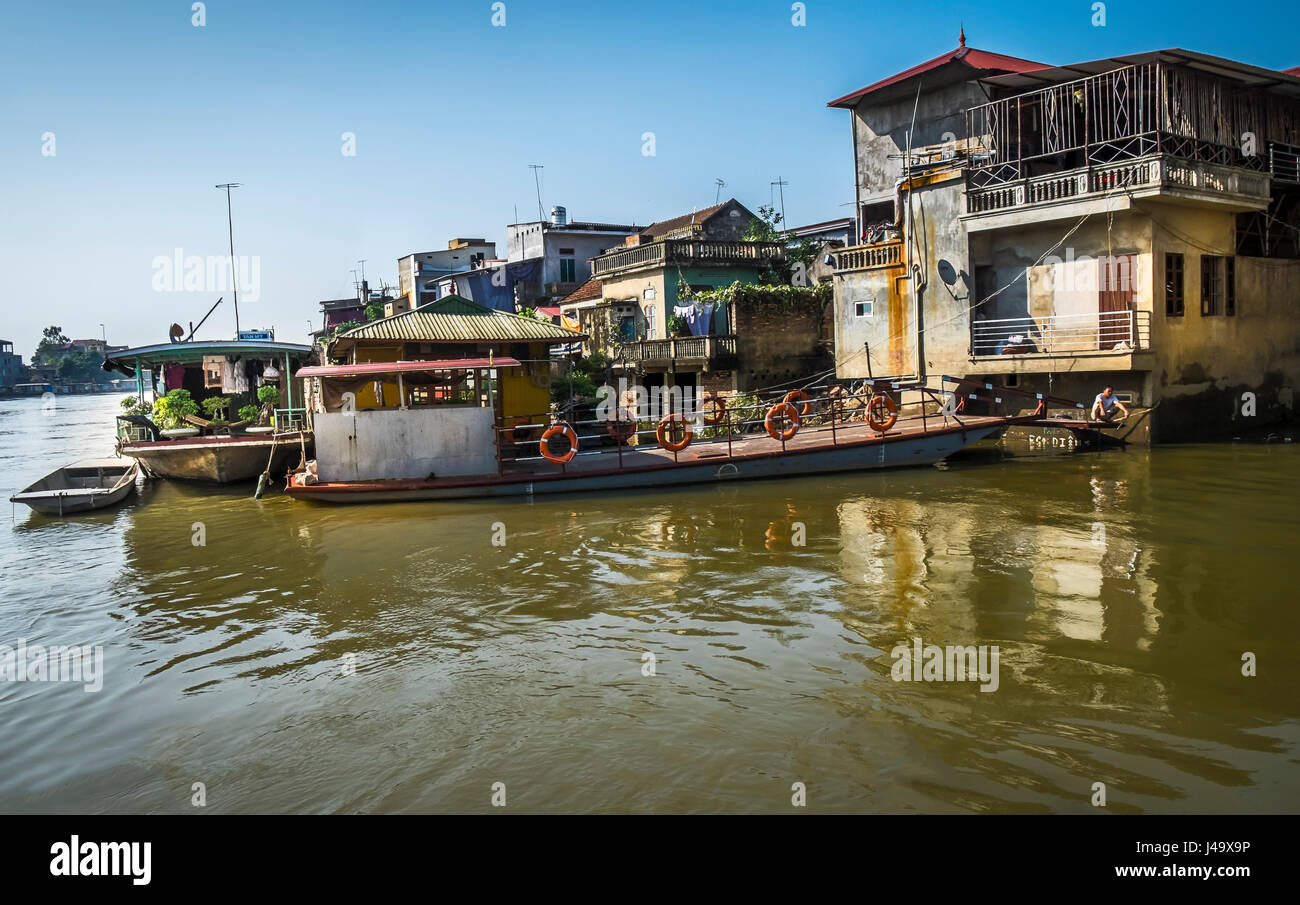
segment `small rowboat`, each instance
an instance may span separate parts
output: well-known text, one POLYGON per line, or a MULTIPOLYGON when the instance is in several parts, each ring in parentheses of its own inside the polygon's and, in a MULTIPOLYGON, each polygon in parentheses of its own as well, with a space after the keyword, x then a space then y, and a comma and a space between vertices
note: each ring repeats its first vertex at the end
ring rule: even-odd
POLYGON ((59 469, 10 498, 11 502, 21 502, 42 513, 58 515, 102 509, 118 504, 134 490, 140 464, 133 460, 109 458, 84 460, 59 469))

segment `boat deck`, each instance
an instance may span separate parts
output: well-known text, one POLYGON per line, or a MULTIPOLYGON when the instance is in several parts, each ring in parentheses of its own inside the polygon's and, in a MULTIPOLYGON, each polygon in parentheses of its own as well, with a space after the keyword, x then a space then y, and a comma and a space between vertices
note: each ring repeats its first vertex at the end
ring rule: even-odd
POLYGON ((581 450, 567 465, 561 466, 537 456, 504 463, 504 477, 597 473, 619 470, 669 468, 700 464, 711 464, 824 450, 829 448, 892 443, 924 436, 1005 424, 1023 420, 998 417, 962 416, 960 424, 951 417, 945 422, 942 416, 932 415, 923 420, 920 416, 900 418, 888 432, 882 435, 863 422, 837 423, 833 436, 829 425, 806 428, 784 443, 769 436, 764 431, 732 438, 729 444, 726 438, 695 440, 686 449, 676 453, 662 449, 656 444, 622 447, 604 446, 594 450, 581 450))

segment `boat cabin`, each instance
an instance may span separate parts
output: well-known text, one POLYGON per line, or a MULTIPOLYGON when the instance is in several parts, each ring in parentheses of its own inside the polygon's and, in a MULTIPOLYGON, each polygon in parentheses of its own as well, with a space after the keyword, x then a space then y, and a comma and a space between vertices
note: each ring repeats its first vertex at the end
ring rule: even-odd
POLYGON ((316 445, 317 476, 322 483, 384 480, 426 480, 432 477, 497 474, 500 470, 499 425, 543 418, 550 409, 551 345, 583 339, 583 335, 539 319, 507 313, 452 295, 397 315, 377 320, 340 335, 325 348, 328 364, 301 368, 295 373, 304 383, 316 445))

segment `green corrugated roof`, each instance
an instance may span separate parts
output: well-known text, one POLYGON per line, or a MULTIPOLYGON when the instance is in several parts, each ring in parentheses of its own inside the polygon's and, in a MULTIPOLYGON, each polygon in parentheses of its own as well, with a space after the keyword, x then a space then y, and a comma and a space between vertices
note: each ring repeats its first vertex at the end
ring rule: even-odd
POLYGON ((457 295, 450 295, 403 313, 380 319, 345 332, 335 342, 335 346, 347 347, 359 340, 417 342, 571 342, 584 336, 547 322, 488 308, 457 295))

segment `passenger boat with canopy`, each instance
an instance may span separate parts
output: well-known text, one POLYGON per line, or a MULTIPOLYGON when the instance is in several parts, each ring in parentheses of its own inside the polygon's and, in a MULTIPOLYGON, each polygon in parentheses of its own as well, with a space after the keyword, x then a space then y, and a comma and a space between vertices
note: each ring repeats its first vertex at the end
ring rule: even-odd
POLYGON ((922 381, 893 378, 774 391, 730 399, 714 397, 653 414, 606 399, 590 419, 564 420, 551 414, 505 416, 500 374, 525 364, 514 357, 361 363, 303 367, 296 375, 305 379, 317 454, 304 470, 290 474, 286 492, 300 499, 341 503, 454 499, 629 489, 933 464, 1009 425, 1043 423, 1048 402, 1082 408, 1078 402, 946 378, 934 389, 922 381), (1013 397, 1029 397, 1037 403, 1031 414, 969 414, 972 402, 999 405, 1013 397), (366 409, 356 404, 364 390, 366 399, 384 402, 366 409))

